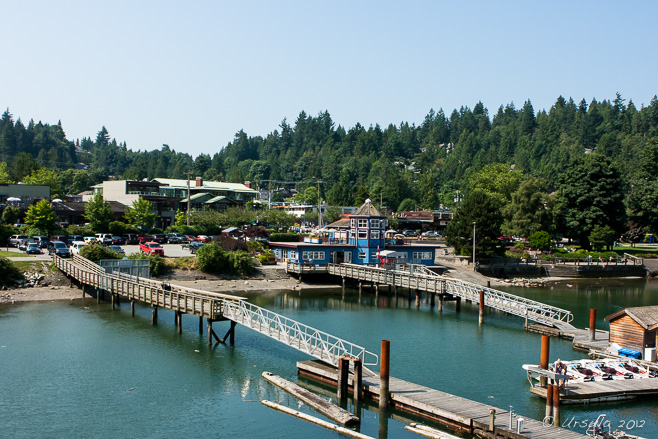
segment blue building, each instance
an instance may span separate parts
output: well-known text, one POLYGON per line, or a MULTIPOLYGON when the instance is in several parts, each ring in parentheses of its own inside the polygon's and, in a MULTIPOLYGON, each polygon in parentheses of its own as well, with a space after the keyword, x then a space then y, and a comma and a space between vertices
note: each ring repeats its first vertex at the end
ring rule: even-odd
POLYGON ((385 233, 389 221, 372 204, 369 199, 349 217, 349 228, 344 231, 331 231, 328 237, 322 238, 305 238, 304 242, 270 242, 270 246, 279 260, 290 262, 320 266, 338 263, 351 263, 378 266, 383 262, 400 264, 411 263, 427 265, 434 265, 435 247, 430 245, 415 244, 409 245, 401 243, 397 244, 386 240, 385 233))

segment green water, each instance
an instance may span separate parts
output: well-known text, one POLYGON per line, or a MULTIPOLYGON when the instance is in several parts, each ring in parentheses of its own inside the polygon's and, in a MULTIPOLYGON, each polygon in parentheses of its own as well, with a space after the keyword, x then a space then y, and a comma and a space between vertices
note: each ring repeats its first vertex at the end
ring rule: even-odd
MULTIPOLYGON (((295 361, 309 359, 305 355, 238 325, 235 346, 208 347, 205 335, 198 335, 198 317, 184 316, 182 336, 175 331, 173 313, 161 310, 157 327, 150 325, 150 308, 139 308, 133 319, 128 305, 112 312, 110 304, 97 305, 94 299, 63 302, 35 303, 0 306, 0 437, 104 438, 131 437, 239 437, 272 438, 342 436, 260 405, 259 400, 268 399, 311 412, 259 377, 266 370, 296 381, 295 361)), ((540 336, 522 331, 522 319, 490 311, 485 316, 485 325, 479 326, 476 306, 464 302, 458 314, 450 302, 440 314, 422 299, 419 307, 403 293, 396 298, 364 292, 360 300, 357 294, 293 292, 282 294, 251 295, 252 302, 377 351, 381 339, 391 339, 391 375, 506 409, 511 405, 517 413, 537 419, 543 418, 544 402, 530 394, 522 364, 539 362, 540 336)), ((516 289, 508 291, 574 311, 576 326, 587 327, 590 307, 597 307, 597 326, 607 328, 602 318, 623 307, 658 304, 658 283, 641 281, 589 281, 542 289, 516 289)), ((614 427, 644 425, 630 431, 648 438, 658 438, 658 400, 646 399, 634 402, 562 407, 562 419, 577 431, 585 431, 580 426, 606 412, 614 427)), ((374 437, 407 438, 418 437, 404 430, 404 423, 394 419, 380 419, 374 407, 363 407, 361 432, 374 437)), ((569 341, 551 339, 551 360, 584 358, 583 354, 573 350, 569 341)), ((215 323, 215 331, 222 337, 229 324, 215 323)))

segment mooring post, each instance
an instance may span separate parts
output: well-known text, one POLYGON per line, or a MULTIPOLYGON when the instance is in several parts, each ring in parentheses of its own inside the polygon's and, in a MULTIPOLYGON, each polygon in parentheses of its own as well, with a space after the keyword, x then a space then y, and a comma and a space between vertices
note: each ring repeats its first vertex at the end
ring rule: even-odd
POLYGON ((549 420, 553 413, 553 386, 552 384, 548 384, 546 388, 546 403, 545 418, 546 416, 549 420))
POLYGON ((596 308, 590 308, 590 314, 589 333, 590 341, 594 341, 595 340, 596 320, 596 308))
POLYGON ((360 280, 358 283, 358 288, 359 296, 361 296, 362 292, 362 283, 360 280))
POLYGON ((346 285, 346 278, 344 277, 342 277, 342 295, 346 294, 345 293, 346 285))
POLYGON ((379 284, 375 284, 375 296, 378 297, 379 293, 379 284))
POLYGON ((388 406, 390 394, 389 393, 389 378, 390 356, 390 340, 381 340, 380 365, 380 384, 379 407, 382 408, 388 406))
POLYGON ((434 307, 435 305, 435 294, 433 293, 428 293, 430 296, 430 307, 434 307))
POLYGON ((558 383, 553 386, 553 410, 554 426, 560 426, 560 408, 559 379, 558 383))
POLYGON ((353 398, 355 404, 362 400, 363 396, 362 391, 363 384, 362 383, 362 378, 363 364, 361 358, 353 358, 354 366, 353 389, 354 394, 353 398))
POLYGON ((338 361, 338 371, 337 394, 337 399, 342 402, 346 400, 347 398, 349 366, 349 357, 341 356, 338 361))
POLYGON ((120 306, 120 296, 117 292, 116 297, 116 302, 117 306, 120 306))
POLYGON ((479 293, 479 324, 483 323, 484 308, 485 302, 485 297, 484 290, 480 290, 479 293))
POLYGON ((495 416, 496 412, 495 409, 491 408, 490 410, 489 419, 489 431, 493 432, 495 429, 495 416))
POLYGON ((235 328, 237 323, 236 322, 231 320, 230 327, 229 343, 232 345, 235 343, 235 328))
POLYGON ((490 288, 491 286, 491 281, 489 280, 487 280, 487 288, 490 288))
POLYGON ((421 299, 420 292, 419 290, 415 290, 415 306, 418 308, 420 304, 421 299))
POLYGON ((100 304, 101 300, 101 294, 100 290, 96 289, 95 290, 97 300, 97 304, 100 304))
POLYGON ((441 312, 443 311, 444 301, 444 295, 442 294, 439 295, 438 311, 441 312))
POLYGON ((461 297, 456 297, 456 308, 455 308, 457 312, 459 312, 461 308, 461 297))
POLYGON ((152 325, 157 325, 158 313, 158 308, 157 306, 153 306, 152 315, 152 325))
POLYGON ((132 299, 130 300, 131 306, 131 316, 134 317, 135 313, 135 303, 134 299, 132 299))
MULTIPOLYGON (((85 298, 86 290, 84 285, 83 284, 82 293, 82 297, 85 298)), ((71 283, 70 287, 72 287, 72 280, 71 283)))
MULTIPOLYGON (((542 335, 541 342, 540 364, 540 368, 544 369, 548 369, 549 356, 550 348, 550 336, 546 335, 542 335)), ((542 387, 546 387, 546 377, 540 377, 540 383, 542 387)))
POLYGON ((208 344, 210 347, 212 344, 213 331, 212 326, 212 321, 209 317, 207 320, 208 344))
POLYGON ((111 295, 111 300, 112 310, 115 310, 115 295, 113 292, 111 295))

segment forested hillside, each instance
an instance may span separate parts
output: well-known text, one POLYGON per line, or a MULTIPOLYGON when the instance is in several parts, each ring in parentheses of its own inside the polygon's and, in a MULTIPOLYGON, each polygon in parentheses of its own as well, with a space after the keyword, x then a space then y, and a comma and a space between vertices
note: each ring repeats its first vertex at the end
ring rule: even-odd
POLYGON ((185 173, 234 182, 271 180, 301 183, 297 189, 312 185, 315 177, 323 180, 322 195, 331 205, 354 205, 367 196, 395 211, 406 198, 425 208, 437 208, 440 203, 451 204, 456 190, 468 193, 474 187, 486 165, 503 164, 496 172, 507 169, 521 176, 513 191, 528 177, 540 178, 541 192, 552 193, 560 184, 560 178, 571 165, 587 155, 604 158, 619 175, 621 196, 637 204, 646 197, 631 193, 631 181, 653 179, 646 167, 656 158, 644 153, 647 145, 658 133, 658 99, 654 96, 649 106, 640 109, 617 94, 614 100, 578 102, 560 97, 550 109, 536 112, 529 100, 518 110, 513 104, 499 107, 492 117, 482 103, 447 113, 431 110, 420 125, 408 124, 363 127, 359 123, 350 128, 336 126, 328 112, 312 116, 302 112, 292 126, 285 119, 278 128, 265 136, 250 136, 241 129, 228 145, 194 158, 187 154, 175 152, 166 145, 155 151, 134 151, 113 139, 104 127, 93 137, 72 141, 67 139, 62 126, 30 122, 25 126, 20 120, 14 121, 8 109, 0 121, 0 159, 9 165, 0 177, 4 181, 26 181, 36 168, 58 169, 56 194, 76 192, 108 177, 134 179, 161 177, 185 178, 185 173))

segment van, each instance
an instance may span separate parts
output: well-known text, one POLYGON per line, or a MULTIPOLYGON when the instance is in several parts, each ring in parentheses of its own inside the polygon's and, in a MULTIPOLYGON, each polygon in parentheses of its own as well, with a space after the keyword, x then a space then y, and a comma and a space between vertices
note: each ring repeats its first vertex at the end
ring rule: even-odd
POLYGON ((71 244, 70 248, 70 252, 72 255, 79 254, 81 248, 87 245, 85 242, 81 241, 73 241, 71 244))

